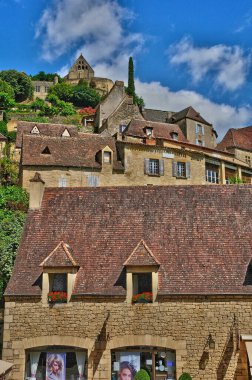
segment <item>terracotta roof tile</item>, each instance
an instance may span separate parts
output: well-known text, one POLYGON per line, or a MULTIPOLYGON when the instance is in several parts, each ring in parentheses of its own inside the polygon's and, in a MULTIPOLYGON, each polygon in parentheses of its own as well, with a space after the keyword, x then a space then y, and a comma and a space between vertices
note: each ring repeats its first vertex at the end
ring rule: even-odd
POLYGON ((43 261, 40 265, 40 266, 45 267, 74 267, 78 266, 73 257, 73 253, 71 250, 70 246, 62 241, 55 247, 55 248, 43 261))
POLYGON ((145 127, 149 127, 153 128, 153 137, 155 138, 172 140, 172 132, 176 132, 178 135, 178 141, 184 142, 188 141, 185 137, 180 128, 178 125, 174 124, 163 123, 155 122, 144 120, 133 119, 129 124, 125 130, 124 135, 128 136, 132 136, 141 138, 145 138, 147 137, 145 127))
POLYGON ((66 128, 68 130, 71 137, 77 137, 78 135, 78 129, 76 126, 59 124, 39 123, 34 122, 18 121, 17 126, 16 146, 17 148, 21 148, 22 144, 22 138, 23 134, 27 134, 30 135, 34 127, 37 127, 39 131, 41 136, 61 137, 66 128))
POLYGON ((222 141, 218 144, 217 148, 221 150, 225 150, 228 148, 235 147, 240 148, 246 150, 251 150, 252 152, 252 126, 248 126, 248 127, 236 129, 229 129, 222 141))
POLYGON ((12 276, 5 294, 28 294, 41 295, 41 288, 36 284, 43 268, 38 265, 52 252, 59 241, 67 242, 73 249, 75 261, 80 265, 75 283, 74 294, 125 295, 125 285, 124 264, 141 239, 144 240, 159 262, 159 293, 170 294, 252 294, 252 284, 244 285, 247 269, 252 257, 252 185, 219 185, 203 186, 179 186, 75 188, 45 188, 41 209, 29 211, 20 246, 17 255, 12 276))
POLYGON ((71 137, 66 138, 31 135, 23 135, 23 143, 21 161, 22 165, 35 166, 57 166, 78 167, 101 168, 101 164, 96 160, 96 154, 107 146, 113 151, 114 155, 113 168, 116 170, 124 170, 121 162, 117 160, 117 153, 115 143, 115 139, 111 137, 103 137, 99 135, 91 134, 83 135, 80 137, 71 137))
POLYGON ((171 116, 170 121, 175 122, 177 122, 185 118, 188 118, 210 126, 213 125, 208 122, 201 116, 199 112, 198 112, 192 107, 190 106, 180 111, 175 113, 171 116))
POLYGON ((124 266, 147 266, 151 265, 152 266, 154 265, 159 266, 160 264, 157 260, 154 255, 143 240, 141 240, 135 248, 127 260, 125 261, 124 266))

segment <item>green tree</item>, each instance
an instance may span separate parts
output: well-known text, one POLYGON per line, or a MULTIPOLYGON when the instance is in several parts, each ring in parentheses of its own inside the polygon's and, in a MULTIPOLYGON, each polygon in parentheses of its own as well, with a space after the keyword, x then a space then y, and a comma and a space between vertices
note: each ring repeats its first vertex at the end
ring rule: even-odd
POLYGON ((8 83, 13 89, 15 94, 15 101, 20 102, 32 97, 33 91, 33 87, 32 83, 31 78, 26 75, 25 73, 16 71, 17 70, 8 70, 4 71, 0 71, 0 78, 4 81, 8 83))
POLYGON ((129 96, 135 97, 135 91, 134 74, 134 67, 133 58, 131 57, 129 58, 128 69, 128 83, 127 92, 129 96))
POLYGON ((28 195, 22 188, 15 186, 10 186, 6 187, 0 187, 0 301, 11 274, 23 227, 28 207, 28 195))
POLYGON ((6 81, 0 80, 0 93, 7 93, 13 100, 15 96, 15 95, 14 91, 11 85, 9 85, 6 81))
POLYGON ((56 75, 58 78, 59 83, 61 83, 63 79, 56 73, 45 73, 44 71, 40 71, 39 73, 33 76, 31 74, 30 76, 33 82, 34 81, 46 81, 53 82, 56 75))
MULTIPOLYGON (((4 186, 16 184, 18 177, 18 167, 16 163, 9 157, 7 156, 10 154, 6 154, 5 156, 0 159, 0 185, 4 186)), ((9 144, 7 144, 5 148, 7 151, 9 148, 9 144)))
POLYGON ((90 106, 94 108, 99 102, 100 102, 101 98, 97 91, 89 87, 85 84, 81 84, 79 85, 73 86, 73 95, 71 101, 76 107, 86 107, 90 106))
POLYGON ((72 101, 73 93, 74 86, 63 82, 50 87, 49 91, 49 95, 50 94, 56 95, 59 99, 67 102, 71 102, 72 101))
POLYGON ((5 109, 3 110, 8 110, 14 106, 15 104, 15 102, 8 93, 4 92, 0 92, 0 108, 5 109))

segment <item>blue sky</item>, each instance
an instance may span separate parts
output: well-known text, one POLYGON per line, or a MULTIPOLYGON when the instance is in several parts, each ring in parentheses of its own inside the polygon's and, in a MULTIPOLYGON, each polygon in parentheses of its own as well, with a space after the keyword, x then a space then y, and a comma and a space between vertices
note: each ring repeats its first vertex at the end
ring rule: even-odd
POLYGON ((190 105, 196 108, 208 121, 213 123, 221 136, 229 127, 239 127, 252 124, 252 42, 250 37, 252 30, 252 0, 246 0, 155 0, 0 0, 0 70, 13 68, 31 74, 35 74, 40 71, 65 73, 81 52, 93 67, 96 75, 113 79, 127 80, 127 63, 130 55, 134 57, 137 94, 142 95, 148 108, 162 109, 178 111, 190 105))

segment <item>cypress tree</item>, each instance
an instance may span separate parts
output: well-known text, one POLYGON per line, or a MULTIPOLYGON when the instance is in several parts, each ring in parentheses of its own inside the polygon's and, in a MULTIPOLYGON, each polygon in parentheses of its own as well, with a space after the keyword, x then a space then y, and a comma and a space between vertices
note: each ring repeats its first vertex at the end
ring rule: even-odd
POLYGON ((135 102, 135 92, 134 75, 134 66, 132 57, 129 58, 128 71, 128 87, 127 91, 128 95, 132 96, 135 102))

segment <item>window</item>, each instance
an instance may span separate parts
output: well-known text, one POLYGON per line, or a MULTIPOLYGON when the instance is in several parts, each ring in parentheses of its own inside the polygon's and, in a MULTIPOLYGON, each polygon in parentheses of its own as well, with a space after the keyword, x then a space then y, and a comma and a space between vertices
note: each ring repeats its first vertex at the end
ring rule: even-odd
POLYGON ((31 131, 30 133, 33 134, 40 134, 39 130, 36 125, 35 125, 31 131))
POLYGON ((96 187, 99 186, 99 178, 98 176, 93 174, 89 174, 87 178, 87 180, 88 186, 92 187, 96 187))
POLYGON ((41 153, 46 155, 47 154, 51 154, 49 148, 47 147, 45 147, 43 151, 41 153))
POLYGON ((119 133, 123 133, 127 126, 127 125, 122 124, 120 125, 119 126, 119 133))
POLYGON ((112 380, 128 378, 133 379, 136 373, 141 369, 145 369, 149 375, 147 378, 161 380, 167 379, 172 380, 176 380, 176 351, 164 348, 143 346, 134 346, 132 347, 128 347, 120 348, 120 350, 111 351, 112 368, 112 380))
POLYGON ((40 86, 36 85, 35 88, 35 92, 40 92, 40 86))
POLYGON ((190 163, 186 162, 173 162, 173 176, 179 178, 189 178, 190 176, 190 163))
POLYGON ((196 139, 196 145, 203 146, 204 146, 204 141, 201 139, 196 139))
POLYGON ((176 141, 178 141, 178 133, 176 132, 172 132, 171 135, 172 139, 176 141))
POLYGON ((251 157, 249 156, 245 156, 245 160, 248 165, 251 166, 251 157))
POLYGON ((49 87, 47 86, 45 86, 45 93, 48 93, 49 89, 49 87))
POLYGON ((59 183, 58 187, 67 187, 67 182, 66 178, 62 177, 60 178, 59 179, 59 183))
POLYGON ((197 123, 196 126, 196 134, 204 135, 204 126, 202 126, 202 125, 197 123))
POLYGON ((219 175, 218 171, 213 170, 209 169, 207 169, 206 172, 206 181, 210 183, 214 183, 218 184, 219 182, 219 175))
POLYGON ((52 274, 52 278, 51 291, 56 292, 67 292, 67 274, 65 273, 54 273, 56 274, 52 274))
POLYGON ((151 127, 146 127, 145 130, 146 135, 149 136, 153 136, 153 128, 151 127))
POLYGON ((156 176, 164 175, 164 162, 163 160, 155 159, 145 159, 145 174, 156 176))
MULTIPOLYGON (((152 273, 133 273, 133 299, 134 297, 135 296, 144 293, 152 293, 152 273)), ((152 302, 152 298, 151 300, 148 302, 152 302)))
POLYGON ((111 152, 105 151, 104 150, 103 157, 103 161, 104 163, 108 163, 111 164, 111 152))

